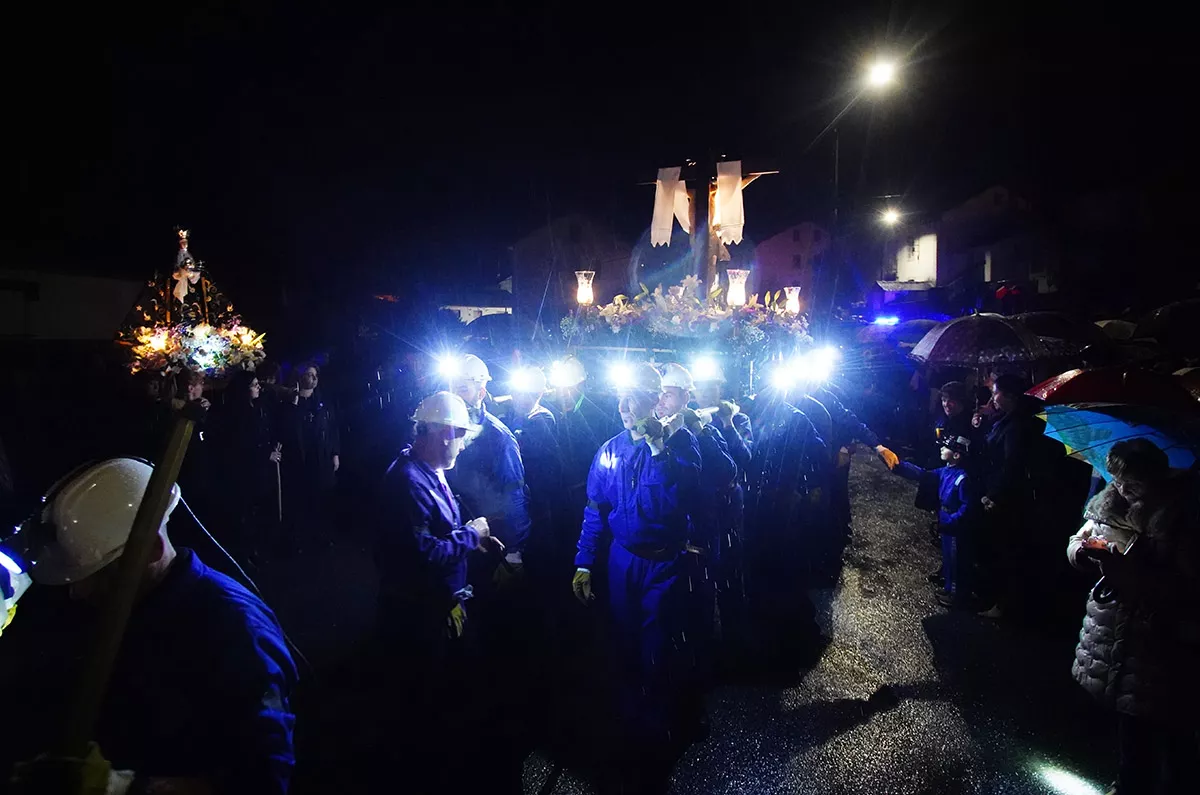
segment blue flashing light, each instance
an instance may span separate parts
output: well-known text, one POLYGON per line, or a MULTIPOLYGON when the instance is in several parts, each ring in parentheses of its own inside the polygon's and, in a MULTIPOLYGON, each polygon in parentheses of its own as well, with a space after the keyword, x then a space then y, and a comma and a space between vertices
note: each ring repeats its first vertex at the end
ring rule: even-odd
POLYGON ((874 325, 885 326, 895 326, 899 324, 900 320, 898 316, 880 316, 873 321, 874 325))

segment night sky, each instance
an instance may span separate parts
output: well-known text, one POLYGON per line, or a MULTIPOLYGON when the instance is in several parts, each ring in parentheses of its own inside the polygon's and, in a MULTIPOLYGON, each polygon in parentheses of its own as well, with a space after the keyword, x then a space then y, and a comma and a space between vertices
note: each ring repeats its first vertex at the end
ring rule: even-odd
POLYGON ((154 5, 149 13, 27 4, 6 22, 7 174, 17 207, 5 218, 4 265, 141 277, 171 261, 173 225, 190 225, 195 249, 233 290, 265 295, 283 272, 329 279, 347 290, 370 289, 406 273, 476 277, 503 271, 506 247, 553 216, 579 210, 610 223, 632 241, 649 223, 655 170, 691 157, 726 156, 785 173, 758 181, 747 195, 748 235, 762 239, 796 221, 823 219, 829 212, 832 140, 808 146, 857 90, 855 80, 876 51, 904 59, 901 90, 857 105, 840 124, 845 212, 862 217, 886 194, 902 194, 906 210, 933 213, 1000 181, 1040 197, 1115 188, 1149 192, 1153 201, 1171 206, 1190 136, 1183 123, 1196 54, 1172 33, 1182 25, 1126 5, 1119 15, 1098 3, 737 3, 724 13, 704 4, 434 3, 419 12, 328 4, 196 2, 154 5))

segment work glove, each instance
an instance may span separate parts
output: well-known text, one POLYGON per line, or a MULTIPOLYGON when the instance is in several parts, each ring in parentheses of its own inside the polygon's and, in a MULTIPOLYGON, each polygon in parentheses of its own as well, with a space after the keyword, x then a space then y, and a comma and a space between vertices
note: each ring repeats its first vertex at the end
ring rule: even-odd
POLYGON ((573 591, 577 599, 586 606, 590 604, 593 598, 592 585, 592 576, 590 571, 586 569, 578 568, 573 578, 572 585, 573 591))
POLYGON ((63 757, 42 754, 31 761, 17 764, 11 780, 11 792, 21 795, 126 795, 134 780, 134 772, 113 770, 110 762, 103 757, 97 744, 90 742, 86 756, 82 758, 63 757))
POLYGON ((448 636, 452 639, 456 639, 461 637, 464 630, 466 619, 465 607, 460 603, 456 603, 449 613, 447 620, 447 628, 448 636))
POLYGON ((891 471, 899 464, 900 460, 894 452, 882 445, 876 445, 875 450, 879 456, 884 462, 891 471))
POLYGON ((3 631, 11 622, 15 614, 16 604, 6 607, 0 606, 0 631, 0 635, 2 635, 3 631))
POLYGON ((740 412, 740 407, 731 401, 725 400, 721 400, 717 408, 717 416, 725 426, 730 426, 732 423, 733 416, 740 412))
POLYGON ((664 425, 658 418, 652 417, 646 417, 635 422, 634 429, 637 433, 648 439, 661 439, 664 434, 664 425))
POLYGON ((684 427, 685 419, 683 412, 679 412, 666 420, 663 436, 663 438, 668 438, 684 427))
POLYGON ((851 452, 845 447, 840 447, 837 453, 836 467, 840 469, 850 465, 851 461, 851 452))
POLYGON ((519 582, 524 576, 523 560, 520 552, 507 554, 496 568, 493 575, 493 583, 499 588, 504 588, 519 582))
POLYGON ((702 415, 693 409, 689 408, 684 408, 680 413, 682 414, 684 423, 689 430, 694 434, 698 434, 706 423, 702 415))

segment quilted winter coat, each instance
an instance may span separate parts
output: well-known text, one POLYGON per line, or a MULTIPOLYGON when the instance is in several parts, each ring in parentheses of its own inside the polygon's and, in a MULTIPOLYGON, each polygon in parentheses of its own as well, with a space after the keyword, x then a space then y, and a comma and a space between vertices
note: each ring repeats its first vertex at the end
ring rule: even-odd
POLYGON ((1084 527, 1068 542, 1068 557, 1075 567, 1101 575, 1099 568, 1079 553, 1088 536, 1102 539, 1118 552, 1129 550, 1130 575, 1111 602, 1099 603, 1090 594, 1072 668, 1073 676, 1086 691, 1111 708, 1130 715, 1161 718, 1186 714, 1200 708, 1200 699, 1190 679, 1200 652, 1200 615, 1196 606, 1196 589, 1200 584, 1200 479, 1192 473, 1176 472, 1150 507, 1130 506, 1110 484, 1087 504, 1084 527))

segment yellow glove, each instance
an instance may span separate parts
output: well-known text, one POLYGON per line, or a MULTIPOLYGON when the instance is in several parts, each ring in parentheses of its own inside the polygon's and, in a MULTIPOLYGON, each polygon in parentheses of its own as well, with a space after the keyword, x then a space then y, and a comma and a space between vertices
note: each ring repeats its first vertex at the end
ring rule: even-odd
POLYGON ((592 586, 591 582, 592 576, 590 571, 583 569, 577 569, 572 582, 573 591, 577 599, 585 605, 589 605, 593 597, 592 586))
POLYGON ((875 449, 877 453, 890 470, 894 469, 901 461, 894 452, 882 445, 877 445, 875 449))
POLYGON ((40 755, 31 761, 17 764, 11 780, 11 791, 20 795, 40 795, 52 793, 64 795, 110 795, 127 792, 135 775, 130 771, 114 771, 110 763, 103 757, 97 744, 89 743, 87 755, 83 758, 58 757, 47 754, 40 755))
POLYGON ((634 427, 635 431, 645 437, 653 439, 659 439, 663 437, 664 431, 664 426, 657 418, 651 417, 646 417, 636 421, 634 427))
MULTIPOLYGON (((3 631, 11 622, 15 614, 16 606, 15 604, 5 610, 3 614, 0 614, 0 635, 2 635, 3 631)), ((0 609, 4 609, 1 606, 0 609)))
POLYGON ((733 416, 740 412, 740 407, 731 401, 723 400, 719 402, 717 414, 726 425, 732 423, 733 416))
POLYGON ((466 619, 466 615, 465 610, 462 604, 458 602, 451 610, 447 619, 448 634, 450 638, 455 639, 461 637, 464 630, 466 619))
POLYGON ((512 560, 506 559, 501 561, 494 571, 493 578, 493 583, 499 588, 503 588, 513 584, 523 579, 524 575, 523 561, 517 560, 512 560))

